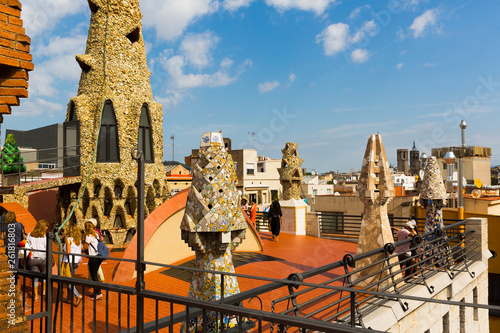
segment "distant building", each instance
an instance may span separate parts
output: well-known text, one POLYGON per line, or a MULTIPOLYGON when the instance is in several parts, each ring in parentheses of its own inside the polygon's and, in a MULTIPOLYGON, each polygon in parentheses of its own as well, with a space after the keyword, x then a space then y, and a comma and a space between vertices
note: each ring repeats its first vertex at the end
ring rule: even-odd
POLYGON ((63 124, 55 124, 24 131, 20 130, 6 129, 6 135, 13 134, 19 147, 26 148, 32 148, 38 150, 37 159, 41 165, 37 168, 43 168, 62 167, 63 163, 64 149, 62 149, 63 145, 63 124))
POLYGON ((398 149, 397 152, 397 171, 403 173, 407 175, 409 174, 408 152, 408 149, 398 149))
POLYGON ((334 194, 334 184, 320 184, 319 177, 318 175, 304 175, 301 186, 301 191, 304 196, 310 195, 314 198, 317 195, 327 195, 334 194))
POLYGON ((418 175, 421 168, 420 163, 420 153, 416 148, 415 142, 414 140, 412 149, 410 152, 410 171, 409 175, 414 176, 418 175))
POLYGON ((492 183, 494 186, 493 182, 495 182, 495 184, 500 184, 500 166, 496 166, 491 168, 491 173, 492 183))
POLYGON ((171 191, 172 195, 190 187, 192 183, 192 176, 190 173, 190 171, 180 164, 165 164, 166 179, 171 191))
POLYGON ((394 184, 395 187, 404 187, 405 191, 416 189, 415 188, 416 179, 415 176, 410 176, 406 175, 403 173, 395 173, 397 174, 392 174, 392 180, 394 184))
MULTIPOLYGON (((469 146, 464 148, 460 147, 452 147, 432 148, 432 155, 437 158, 444 181, 448 177, 447 165, 444 159, 445 154, 449 151, 453 152, 457 158, 454 164, 454 171, 458 172, 458 158, 461 157, 463 162, 463 176, 466 180, 468 184, 473 184, 475 179, 479 179, 485 185, 491 185, 491 170, 490 166, 491 148, 475 146, 469 146)), ((454 179, 458 179, 456 175, 454 175, 454 179)))

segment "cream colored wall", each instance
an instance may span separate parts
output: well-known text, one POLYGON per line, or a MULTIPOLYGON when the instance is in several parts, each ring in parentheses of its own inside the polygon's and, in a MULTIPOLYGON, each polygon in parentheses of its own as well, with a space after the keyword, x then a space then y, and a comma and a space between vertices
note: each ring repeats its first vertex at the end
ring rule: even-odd
MULTIPOLYGON (((182 209, 163 222, 150 239, 145 248, 144 255, 146 261, 157 262, 165 264, 172 264, 195 254, 193 250, 182 240, 180 226, 184 213, 184 209, 182 209)), ((158 266, 146 265, 146 273, 153 271, 159 268, 158 266)))
MULTIPOLYGON (((361 215, 364 210, 364 205, 358 197, 354 196, 335 196, 315 196, 315 211, 334 212, 342 212, 347 215, 361 215)), ((394 197, 388 204, 388 214, 391 214, 396 217, 410 217, 412 214, 411 209, 411 205, 401 206, 402 203, 410 202, 416 200, 416 197, 394 197)))

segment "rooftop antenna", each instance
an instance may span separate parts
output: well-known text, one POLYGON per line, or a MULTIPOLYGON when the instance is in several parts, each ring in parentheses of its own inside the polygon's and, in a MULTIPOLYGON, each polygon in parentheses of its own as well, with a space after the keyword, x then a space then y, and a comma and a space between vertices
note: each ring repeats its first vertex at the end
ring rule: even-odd
POLYGON ((172 161, 175 161, 175 137, 173 133, 170 138, 172 141, 172 161))

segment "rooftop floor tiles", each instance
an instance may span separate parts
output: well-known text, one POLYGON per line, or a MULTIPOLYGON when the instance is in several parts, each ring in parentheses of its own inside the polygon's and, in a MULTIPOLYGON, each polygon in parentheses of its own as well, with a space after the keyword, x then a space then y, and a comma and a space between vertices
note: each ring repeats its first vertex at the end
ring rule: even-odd
MULTIPOLYGON (((243 258, 239 265, 235 267, 236 273, 240 274, 277 279, 286 279, 290 274, 303 272, 341 260, 345 254, 353 254, 356 250, 356 244, 345 242, 305 236, 298 236, 282 233, 279 237, 279 242, 272 241, 270 233, 260 232, 264 245, 264 250, 254 257, 236 253, 234 258, 243 258)), ((119 325, 122 329, 127 327, 127 314, 130 310, 130 326, 135 327, 135 315, 136 299, 134 295, 128 299, 127 295, 121 295, 119 300, 118 293, 104 293, 104 300, 96 301, 96 326, 98 332, 106 329, 106 314, 108 318, 108 331, 117 332, 119 325), (109 306, 106 313, 106 302, 109 306), (121 307, 119 314, 119 303, 121 307)), ((145 275, 146 290, 156 291, 183 296, 188 294, 190 282, 165 274, 166 268, 161 268, 145 275)), ((157 310, 160 318, 170 315, 170 305, 164 302, 159 302, 158 311, 154 300, 146 300, 144 314, 145 322, 150 322, 155 320, 157 310)), ((259 296, 262 301, 262 310, 271 311, 272 300, 288 295, 288 290, 284 287, 259 296)), ((85 294, 84 331, 92 332, 93 304, 86 289, 85 294)), ((269 283, 261 280, 239 277, 240 291, 245 291, 269 283)), ((344 273, 342 268, 319 275, 307 280, 307 282, 318 283, 327 280, 344 273)), ((82 332, 82 304, 78 307, 73 309, 73 318, 74 332, 82 332)), ((69 304, 63 303, 63 332, 69 331, 71 319, 70 314, 71 308, 69 304)), ((106 278, 109 282, 118 261, 107 260, 101 266, 106 278)), ((76 278, 88 278, 86 259, 76 272, 76 278)), ((256 299, 250 302, 244 302, 243 306, 260 309, 260 304, 256 299)), ((283 302, 275 305, 275 313, 286 309, 287 303, 283 302)), ((136 279, 118 284, 134 288, 136 279)), ((194 259, 194 255, 174 264, 179 265, 185 264, 194 259)), ((185 311, 184 306, 174 305, 174 313, 185 311)), ((318 296, 326 291, 317 290, 306 297, 318 296)), ((111 257, 120 258, 124 252, 111 252, 111 257)), ((39 301, 35 303, 36 312, 39 312, 39 301)), ((29 305, 25 314, 31 314, 29 305)), ((322 301, 314 305, 318 306, 326 303, 322 301)), ((38 328, 38 320, 33 328, 38 328)), ((57 322, 59 327, 60 314, 57 322)), ((66 297, 66 287, 63 292, 66 297)), ((27 287, 29 293, 32 289, 27 287)), ((77 287, 80 292, 82 287, 77 287)), ((177 326, 174 331, 179 331, 177 326)))

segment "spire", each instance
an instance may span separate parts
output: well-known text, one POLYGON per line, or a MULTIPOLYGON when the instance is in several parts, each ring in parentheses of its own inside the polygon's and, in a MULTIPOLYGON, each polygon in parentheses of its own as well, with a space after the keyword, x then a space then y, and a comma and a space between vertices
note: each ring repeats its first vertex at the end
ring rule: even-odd
MULTIPOLYGON (((358 195, 364 204, 364 210, 356 255, 357 254, 365 253, 375 249, 383 247, 385 244, 394 242, 390 225, 387 213, 387 203, 394 197, 395 191, 385 150, 383 145, 381 136, 377 133, 369 137, 362 165, 361 175, 358 184, 358 195)), ((369 277, 373 273, 382 269, 384 264, 373 265, 370 269, 365 269, 356 275, 357 284, 364 286, 374 284, 374 289, 379 289, 384 287, 384 285, 376 285, 376 282, 383 279, 387 272, 385 272, 369 277)), ((384 258, 382 254, 363 259, 356 263, 356 268, 367 266, 384 258)), ((395 257, 391 261, 396 262, 395 257)))

